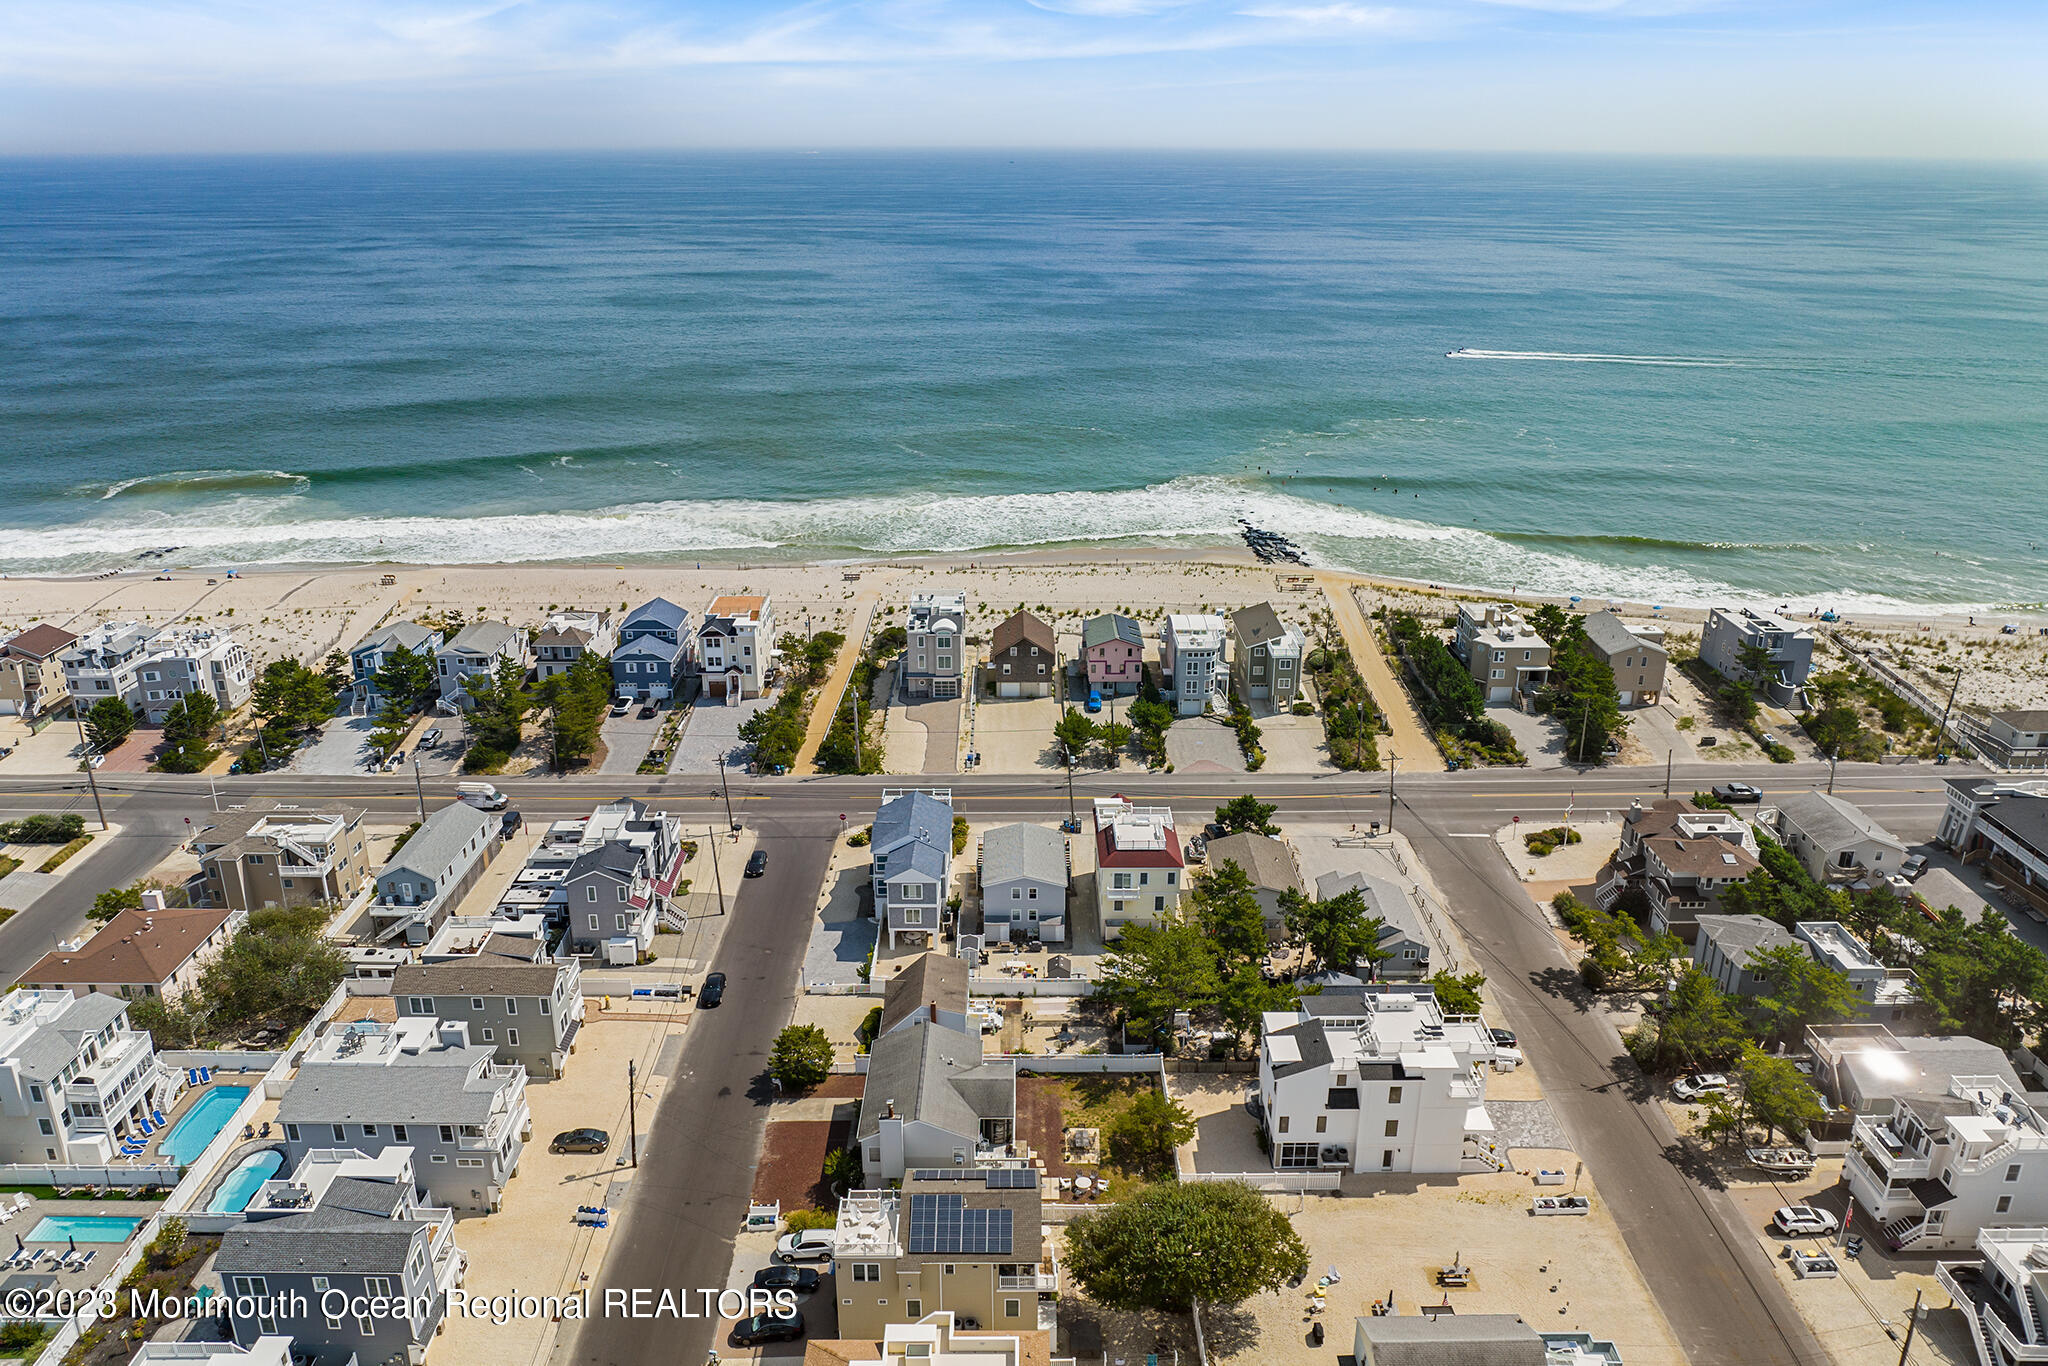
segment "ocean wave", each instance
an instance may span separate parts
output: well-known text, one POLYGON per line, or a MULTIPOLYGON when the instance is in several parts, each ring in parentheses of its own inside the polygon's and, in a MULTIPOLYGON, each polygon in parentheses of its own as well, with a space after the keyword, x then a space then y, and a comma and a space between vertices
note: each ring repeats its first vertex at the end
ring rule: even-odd
POLYGON ((265 493, 304 491, 311 483, 309 476, 280 470, 193 470, 158 473, 123 480, 99 488, 98 499, 106 500, 125 495, 174 494, 213 496, 240 492, 265 493))
POLYGON ((1729 358, 1593 353, 1576 353, 1459 348, 1446 354, 1448 358, 1466 360, 1519 361, 1536 361, 1700 368, 1737 368, 1746 364, 1742 360, 1729 358))
POLYGON ((1799 542, 1701 541, 1648 536, 1536 532, 1497 532, 1489 533, 1511 543, 1531 545, 1578 546, 1589 548, 1608 547, 1626 550, 1669 550, 1690 553, 1707 553, 1723 551, 1750 551, 1793 554, 1814 553, 1831 553, 1829 547, 1799 542))
MULTIPOLYGON (((173 543, 181 548, 157 565, 390 562, 461 564, 672 559, 768 552, 793 559, 985 552, 1105 543, 1168 546, 1236 541, 1239 517, 1296 538, 1318 565, 1478 589, 1690 605, 1768 598, 1864 611, 1907 611, 1934 607, 1802 576, 1764 591, 1715 578, 1704 565, 1683 563, 1703 548, 1690 542, 1633 538, 1651 556, 1603 563, 1594 544, 1524 543, 1471 528, 1442 526, 1311 499, 1256 478, 1185 476, 1136 489, 942 496, 909 493, 809 501, 675 500, 630 504, 596 511, 456 517, 415 516, 291 519, 297 500, 223 499, 199 509, 12 532, 0 541, 0 559, 14 572, 82 573, 133 562, 135 553, 173 543)), ((1987 603, 1939 604, 1958 611, 1987 603)))

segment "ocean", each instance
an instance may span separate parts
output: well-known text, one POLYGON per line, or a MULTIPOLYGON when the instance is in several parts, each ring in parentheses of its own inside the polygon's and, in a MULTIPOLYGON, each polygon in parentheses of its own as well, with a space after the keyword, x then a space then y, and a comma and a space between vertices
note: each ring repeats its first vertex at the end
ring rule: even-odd
POLYGON ((145 564, 833 558, 1087 545, 1172 546, 1232 539, 1239 517, 1295 537, 1317 563, 1450 584, 1694 604, 1736 598, 1851 608, 2039 609, 2048 595, 2048 179, 2038 167, 1332 156, 777 154, 0 161, 0 571, 75 574, 145 564))

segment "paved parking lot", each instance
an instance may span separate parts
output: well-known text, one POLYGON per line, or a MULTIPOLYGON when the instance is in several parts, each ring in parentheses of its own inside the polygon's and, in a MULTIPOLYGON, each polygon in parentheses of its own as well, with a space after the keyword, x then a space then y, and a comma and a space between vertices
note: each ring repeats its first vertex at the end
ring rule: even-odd
POLYGON ((1527 758, 1530 769, 1555 769, 1569 766, 1566 728, 1558 721, 1550 717, 1527 714, 1514 706, 1502 704, 1488 706, 1485 710, 1486 719, 1498 721, 1511 732, 1527 758))
POLYGON ((1233 729, 1212 716, 1181 718, 1166 733, 1168 760, 1177 773, 1229 772, 1242 774, 1246 767, 1233 729))
POLYGON ((1059 747, 1052 737, 1052 729, 1061 714, 1058 701, 1048 698, 981 700, 975 707, 971 747, 981 755, 980 769, 997 773, 1028 773, 1060 768, 1062 762, 1059 747))
POLYGON ((469 745, 466 719, 460 715, 447 717, 435 716, 419 732, 410 757, 418 758, 422 774, 428 776, 446 776, 459 770, 462 757, 469 745), (438 730, 440 736, 431 744, 426 743, 426 735, 438 730))
POLYGON ((311 775, 347 775, 365 773, 369 746, 369 736, 376 724, 374 717, 343 716, 331 720, 319 735, 296 752, 283 771, 311 775))
POLYGON ((654 744, 669 714, 665 703, 646 719, 641 719, 642 704, 636 704, 620 716, 605 716, 601 733, 607 752, 598 772, 606 775, 633 774, 654 744))
POLYGON ((731 704, 716 700, 700 700, 689 708, 668 771, 675 774, 716 774, 719 770, 719 757, 724 756, 728 765, 744 768, 746 745, 738 738, 741 725, 768 705, 773 699, 756 697, 731 704))

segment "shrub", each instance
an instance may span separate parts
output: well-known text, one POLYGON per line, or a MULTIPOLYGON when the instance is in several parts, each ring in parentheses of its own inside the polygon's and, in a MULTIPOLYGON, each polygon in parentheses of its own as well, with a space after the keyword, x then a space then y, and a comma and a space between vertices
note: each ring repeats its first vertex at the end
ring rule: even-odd
POLYGON ((836 1213, 813 1209, 798 1209, 790 1212, 784 1216, 785 1231, 794 1233, 817 1229, 836 1228, 836 1213))
POLYGON ((1583 985, 1591 991, 1602 991, 1607 984, 1608 974, 1604 966, 1590 955, 1581 958, 1578 967, 1578 974, 1583 985))
POLYGON ((816 1025, 790 1025, 783 1029, 774 1042, 768 1067, 769 1074, 787 1091, 807 1092, 822 1083, 829 1074, 834 1058, 834 1049, 824 1030, 816 1025))
POLYGON ((957 856, 965 852, 969 838, 970 832, 969 823, 965 817, 956 815, 952 821, 951 830, 953 854, 957 856))
POLYGON ((858 1147, 843 1147, 828 1153, 823 1166, 823 1173, 828 1184, 852 1190, 861 1188, 864 1184, 865 1174, 858 1147))
POLYGON ((24 844, 65 844, 84 833, 84 818, 78 813, 39 813, 10 822, 0 822, 0 840, 24 844))
POLYGON ((38 871, 45 873, 53 873, 72 857, 89 845, 93 837, 89 835, 81 835, 64 845, 43 862, 38 871))
POLYGON ((1296 700, 1291 707, 1292 714, 1298 716, 1306 716, 1314 714, 1314 706, 1305 700, 1296 700))
POLYGON ((853 832, 848 838, 849 847, 866 847, 871 843, 872 835, 872 827, 868 826, 853 832))
POLYGON ((1765 752, 1774 763, 1793 763, 1797 758, 1796 752, 1790 747, 1773 739, 1764 739, 1760 742, 1765 752))

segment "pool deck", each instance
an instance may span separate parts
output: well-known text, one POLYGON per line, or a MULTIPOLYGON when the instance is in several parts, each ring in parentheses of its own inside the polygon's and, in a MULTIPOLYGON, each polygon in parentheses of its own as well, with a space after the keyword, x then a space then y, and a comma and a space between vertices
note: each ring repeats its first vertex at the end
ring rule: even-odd
POLYGON ((261 1088, 262 1073, 217 1073, 212 1081, 203 1086, 189 1088, 181 1094, 172 1111, 166 1114, 166 1124, 148 1136, 144 1150, 137 1156, 126 1158, 116 1155, 113 1160, 117 1164, 153 1165, 162 1164, 177 1165, 174 1160, 161 1151, 161 1144, 176 1128, 179 1123, 212 1091, 221 1087, 242 1087, 253 1091, 261 1088))
MULTIPOLYGON (((25 1245, 39 1253, 34 1262, 0 1267, 0 1294, 18 1287, 32 1289, 51 1287, 64 1290, 81 1289, 98 1283, 107 1276, 123 1253, 127 1243, 79 1243, 79 1251, 98 1253, 84 1269, 60 1269, 53 1259, 68 1250, 66 1239, 52 1241, 36 1240, 25 1245)), ((135 1219, 138 1230, 166 1203, 160 1199, 66 1200, 32 1199, 27 1208, 12 1214, 8 1222, 0 1227, 0 1243, 10 1255, 16 1250, 6 1233, 24 1241, 46 1217, 59 1216, 135 1219)), ((11 1209, 16 1197, 8 1194, 4 1200, 11 1209)))

